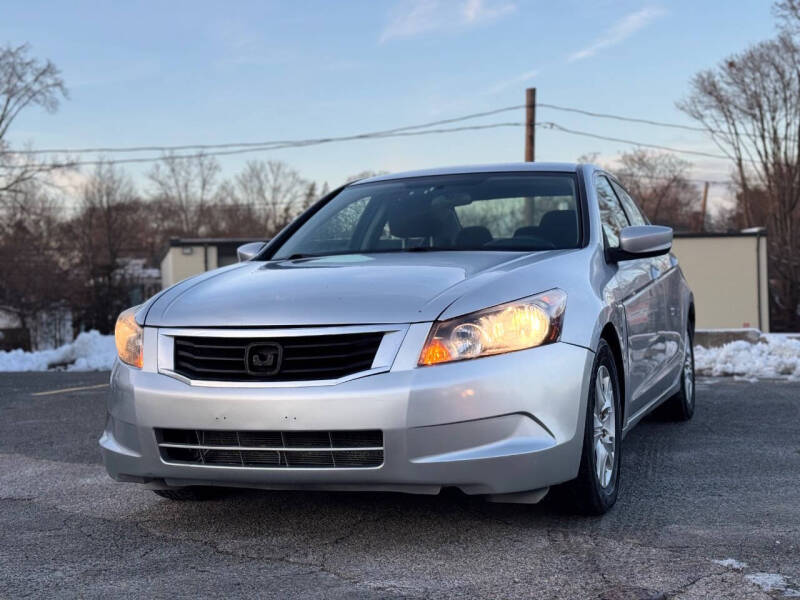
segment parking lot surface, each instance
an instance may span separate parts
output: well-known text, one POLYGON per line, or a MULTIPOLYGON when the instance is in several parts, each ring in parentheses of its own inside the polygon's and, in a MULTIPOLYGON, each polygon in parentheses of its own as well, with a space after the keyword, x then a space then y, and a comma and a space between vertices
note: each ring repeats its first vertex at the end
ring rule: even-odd
POLYGON ((643 599, 648 598, 782 598, 800 594, 800 382, 700 381, 694 421, 678 424, 649 418, 624 440, 622 492, 617 506, 603 518, 584 518, 566 514, 550 501, 536 506, 491 504, 455 493, 432 497, 380 494, 235 491, 213 501, 176 504, 135 485, 112 482, 101 465, 97 442, 104 423, 107 373, 0 373, 0 598, 45 597, 83 597, 439 598, 462 597, 643 599))

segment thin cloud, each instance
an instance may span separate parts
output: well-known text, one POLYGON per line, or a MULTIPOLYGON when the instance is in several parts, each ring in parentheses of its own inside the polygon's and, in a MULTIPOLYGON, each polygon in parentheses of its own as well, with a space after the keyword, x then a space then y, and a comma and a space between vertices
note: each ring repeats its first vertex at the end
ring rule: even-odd
POLYGON ((524 84, 535 78, 539 73, 539 69, 534 69, 520 74, 514 77, 498 82, 486 90, 486 94, 497 94, 513 86, 516 86, 524 84))
POLYGON ((614 46, 622 42, 666 13, 661 7, 646 7, 629 14, 616 23, 590 45, 571 54, 568 58, 568 62, 578 61, 593 56, 603 49, 614 46))
POLYGON ((483 0, 467 0, 463 5, 461 11, 463 20, 468 23, 475 23, 489 21, 496 19, 515 10, 515 5, 510 3, 488 3, 483 0))
POLYGON ((516 4, 494 0, 463 0, 456 2, 445 0, 404 0, 397 8, 393 18, 380 35, 380 43, 395 39, 412 37, 431 32, 450 29, 460 29, 477 26, 495 20, 516 10, 516 4))

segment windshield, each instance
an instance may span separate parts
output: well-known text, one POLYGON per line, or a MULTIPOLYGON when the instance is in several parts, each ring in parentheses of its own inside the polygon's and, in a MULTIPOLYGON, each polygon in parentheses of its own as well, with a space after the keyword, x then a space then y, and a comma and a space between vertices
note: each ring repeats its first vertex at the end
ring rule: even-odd
POLYGON ((579 234, 575 175, 567 173, 485 173, 390 180, 347 187, 317 212, 277 249, 272 259, 333 254, 441 250, 459 251, 494 250, 533 251, 579 247, 579 234))

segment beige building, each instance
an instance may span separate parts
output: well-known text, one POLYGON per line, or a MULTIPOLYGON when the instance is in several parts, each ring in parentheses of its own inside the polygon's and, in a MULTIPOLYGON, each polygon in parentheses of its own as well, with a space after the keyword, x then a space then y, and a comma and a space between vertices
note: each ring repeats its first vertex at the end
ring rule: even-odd
MULTIPOLYGON (((750 232, 723 234, 675 234, 673 250, 695 295, 696 313, 696 325, 698 329, 738 328, 751 327, 769 331, 769 323, 766 239, 763 232, 750 232)), ((187 277, 237 262, 236 247, 259 239, 199 238, 194 239, 173 239, 161 263, 162 286, 167 287, 187 277)))
POLYGON ((765 332, 769 331, 769 304, 767 266, 767 239, 762 229, 737 233, 715 234, 676 234, 673 244, 673 251, 695 296, 696 314, 696 328, 701 329, 740 328, 757 328, 765 332))
POLYGON ((162 288, 168 287, 191 276, 232 264, 237 261, 236 249, 243 244, 256 241, 263 241, 250 238, 174 238, 169 241, 169 246, 161 262, 161 276, 162 288))

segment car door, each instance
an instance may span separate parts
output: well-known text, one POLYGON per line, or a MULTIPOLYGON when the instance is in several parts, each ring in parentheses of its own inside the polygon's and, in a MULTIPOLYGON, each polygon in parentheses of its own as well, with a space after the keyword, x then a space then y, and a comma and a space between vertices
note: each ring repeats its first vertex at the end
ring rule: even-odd
MULTIPOLYGON (((658 356, 659 337, 661 305, 653 284, 652 262, 649 258, 619 261, 614 265, 617 270, 613 282, 616 288, 614 296, 623 303, 627 332, 627 357, 629 376, 628 381, 629 389, 627 414, 634 415, 658 396, 653 383, 661 366, 658 356)), ((595 185, 607 248, 619 247, 619 231, 631 224, 608 178, 602 174, 596 174, 595 185)))
MULTIPOLYGON (((647 259, 653 283, 653 289, 658 299, 657 320, 659 338, 653 353, 654 360, 660 365, 654 375, 653 386, 654 395, 658 396, 666 392, 675 380, 682 364, 682 354, 683 316, 680 310, 680 276, 677 269, 677 260, 671 253, 647 259)), ((649 223, 630 194, 614 178, 609 179, 632 225, 645 225, 649 223)))

